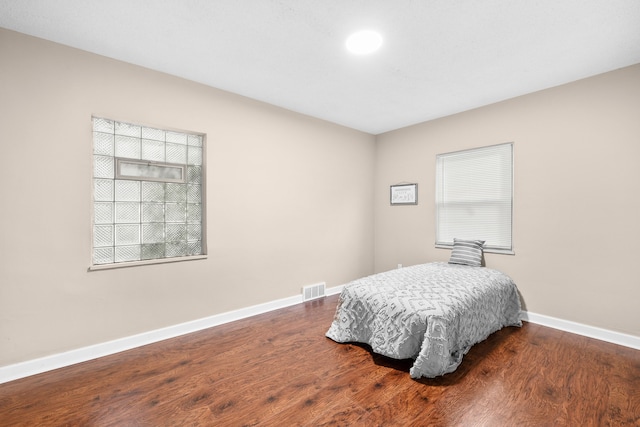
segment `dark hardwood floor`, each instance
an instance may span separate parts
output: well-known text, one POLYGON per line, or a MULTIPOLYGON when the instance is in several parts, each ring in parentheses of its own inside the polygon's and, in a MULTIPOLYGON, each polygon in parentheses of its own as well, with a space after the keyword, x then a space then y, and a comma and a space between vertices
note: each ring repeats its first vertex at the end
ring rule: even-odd
POLYGON ((527 323, 521 328, 505 328, 471 349, 456 372, 436 379, 411 380, 408 373, 411 361, 398 361, 372 354, 366 346, 336 343, 324 337, 334 313, 337 297, 332 296, 88 362, 0 385, 0 426, 230 426, 258 425, 271 426, 577 426, 640 426, 640 351, 635 350, 527 323))

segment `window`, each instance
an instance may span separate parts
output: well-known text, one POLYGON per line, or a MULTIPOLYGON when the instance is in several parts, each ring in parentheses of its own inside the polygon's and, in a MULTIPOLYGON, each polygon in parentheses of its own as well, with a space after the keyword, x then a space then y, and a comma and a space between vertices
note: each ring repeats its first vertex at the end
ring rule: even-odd
POLYGON ((192 259, 206 254, 204 222, 204 135, 159 129, 94 117, 93 124, 93 238, 92 269, 192 259))
POLYGON ((437 155, 436 160, 436 247, 452 247, 454 238, 485 240, 485 251, 492 252, 513 253, 512 234, 513 180, 513 142, 486 147, 437 155))

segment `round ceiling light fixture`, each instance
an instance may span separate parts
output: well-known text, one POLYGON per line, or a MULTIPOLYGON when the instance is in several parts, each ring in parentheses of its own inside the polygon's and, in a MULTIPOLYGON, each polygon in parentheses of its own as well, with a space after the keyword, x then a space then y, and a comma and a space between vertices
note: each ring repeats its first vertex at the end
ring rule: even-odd
POLYGON ((346 41, 346 46, 349 51, 354 54, 361 55, 369 54, 379 49, 382 44, 382 38, 380 34, 374 31, 368 30, 364 30, 355 33, 348 37, 346 41))

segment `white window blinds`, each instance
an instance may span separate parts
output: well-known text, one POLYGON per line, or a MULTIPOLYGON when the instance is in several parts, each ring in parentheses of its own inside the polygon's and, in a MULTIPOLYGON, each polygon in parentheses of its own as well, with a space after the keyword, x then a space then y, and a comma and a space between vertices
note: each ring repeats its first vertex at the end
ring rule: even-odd
POLYGON ((484 250, 499 252, 513 253, 512 234, 513 178, 513 142, 486 147, 437 155, 436 160, 436 246, 451 247, 455 238, 485 241, 484 250))

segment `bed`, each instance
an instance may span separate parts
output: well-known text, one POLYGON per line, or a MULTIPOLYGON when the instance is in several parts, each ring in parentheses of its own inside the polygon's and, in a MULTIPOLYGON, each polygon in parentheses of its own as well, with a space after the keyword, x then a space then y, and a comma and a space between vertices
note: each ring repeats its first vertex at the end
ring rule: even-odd
POLYGON ((520 311, 520 299, 516 285, 507 275, 490 268, 440 262, 395 269, 356 280, 345 285, 340 295, 334 319, 325 336, 339 343, 357 342, 370 345, 373 352, 396 359, 415 359, 410 371, 411 378, 432 378, 455 371, 472 345, 484 340, 492 333, 506 326, 521 326, 520 311))

